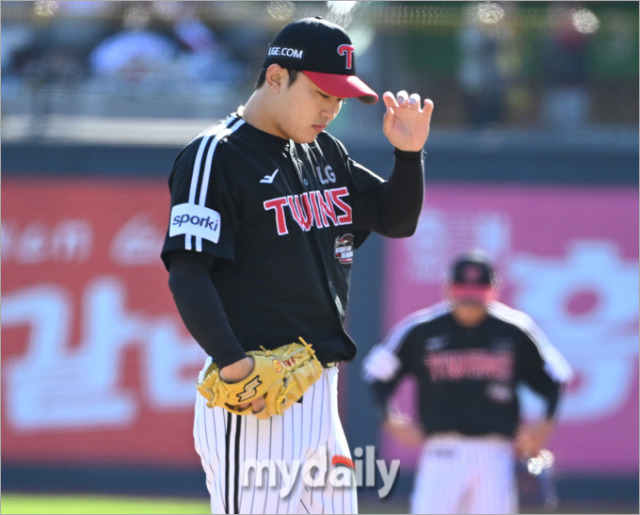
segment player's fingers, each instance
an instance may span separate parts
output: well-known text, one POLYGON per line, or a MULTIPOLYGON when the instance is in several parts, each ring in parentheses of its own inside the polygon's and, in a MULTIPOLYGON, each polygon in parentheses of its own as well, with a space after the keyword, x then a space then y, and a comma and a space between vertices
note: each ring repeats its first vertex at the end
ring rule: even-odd
POLYGON ((262 412, 266 407, 266 405, 265 401, 263 397, 261 397, 251 402, 253 403, 251 403, 253 410, 253 412, 257 414, 258 413, 262 412))
POLYGON ((254 413, 261 412, 266 406, 263 396, 259 398, 252 401, 232 406, 234 408, 243 411, 251 407, 254 413))
POLYGON ((388 91, 383 94, 383 100, 387 108, 392 111, 398 108, 399 107, 395 97, 391 92, 388 91))
POLYGON ((409 96, 409 107, 416 108, 414 107, 420 108, 420 95, 416 93, 414 93, 409 96))
POLYGON ((434 109, 434 104, 432 100, 428 98, 424 100, 422 113, 426 116, 429 122, 430 122, 431 117, 434 109))
POLYGON ((398 105, 401 107, 407 106, 408 102, 409 96, 406 90, 402 90, 398 92, 396 96, 398 105))

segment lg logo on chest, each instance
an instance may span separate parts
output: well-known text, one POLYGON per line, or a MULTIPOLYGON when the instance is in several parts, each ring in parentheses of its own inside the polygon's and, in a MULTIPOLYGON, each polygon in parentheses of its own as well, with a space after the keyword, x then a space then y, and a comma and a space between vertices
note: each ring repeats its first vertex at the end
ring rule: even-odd
POLYGON ((316 167, 316 172, 320 182, 324 186, 331 184, 336 184, 336 176, 333 171, 331 166, 328 165, 323 168, 319 167, 316 167))
POLYGON ((350 195, 346 187, 312 191, 300 194, 283 196, 264 201, 263 206, 266 211, 273 210, 275 214, 275 219, 278 235, 290 234, 287 222, 287 214, 289 214, 302 230, 308 232, 314 225, 319 229, 334 226, 348 225, 352 223, 352 209, 345 199, 350 195))

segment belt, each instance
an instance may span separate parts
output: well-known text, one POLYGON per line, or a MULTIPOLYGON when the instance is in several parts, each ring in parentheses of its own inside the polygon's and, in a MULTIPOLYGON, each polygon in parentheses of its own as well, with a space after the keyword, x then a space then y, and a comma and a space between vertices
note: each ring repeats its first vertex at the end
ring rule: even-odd
POLYGON ((429 434, 429 438, 442 438, 446 439, 469 440, 496 441, 500 441, 510 443, 512 439, 501 433, 494 432, 474 435, 472 434, 468 434, 457 431, 442 431, 429 434))
POLYGON ((333 362, 323 363, 321 362, 322 367, 325 368, 332 368, 337 366, 338 364, 338 362, 333 362))

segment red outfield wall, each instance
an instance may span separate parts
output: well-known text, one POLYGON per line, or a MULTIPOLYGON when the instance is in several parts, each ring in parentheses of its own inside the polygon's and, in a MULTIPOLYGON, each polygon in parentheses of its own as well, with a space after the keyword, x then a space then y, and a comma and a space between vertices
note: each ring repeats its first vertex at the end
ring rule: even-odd
POLYGON ((167 284, 167 274, 159 258, 168 214, 168 189, 162 182, 56 180, 49 181, 2 181, 2 459, 15 461, 198 464, 191 440, 192 406, 195 399, 195 377, 206 356, 185 330, 175 310, 167 284))
MULTIPOLYGON (((205 355, 185 331, 173 304, 159 254, 168 217, 168 191, 164 181, 134 181, 61 179, 24 181, 13 179, 2 181, 2 457, 7 461, 41 463, 124 463, 199 466, 191 435, 194 381, 205 355)), ((387 240, 385 312, 386 329, 410 312, 438 299, 447 263, 452 256, 471 247, 482 246, 493 255, 504 278, 503 300, 530 313, 569 359, 577 374, 562 409, 561 425, 553 444, 561 470, 638 471, 638 192, 625 189, 443 186, 428 186, 425 208, 417 234, 409 240, 387 240)), ((410 467, 415 455, 385 441, 386 454, 404 456, 403 466, 410 467)))

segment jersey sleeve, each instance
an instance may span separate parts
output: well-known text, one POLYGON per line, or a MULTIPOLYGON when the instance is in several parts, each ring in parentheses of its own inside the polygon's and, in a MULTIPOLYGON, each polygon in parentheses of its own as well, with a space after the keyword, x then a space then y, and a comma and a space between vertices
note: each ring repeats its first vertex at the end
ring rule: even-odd
POLYGON ((352 159, 343 144, 332 136, 322 133, 319 137, 341 163, 346 168, 349 178, 349 191, 352 209, 355 240, 355 248, 359 247, 372 231, 384 236, 398 238, 412 235, 417 225, 424 196, 424 168, 422 152, 406 152, 395 148, 393 169, 389 179, 385 180, 372 171, 352 159))
POLYGON ((179 313, 185 325, 195 340, 213 360, 220 369, 245 357, 245 352, 235 336, 229 322, 223 305, 215 287, 210 279, 209 272, 213 264, 213 259, 206 254, 182 251, 174 251, 171 256, 171 266, 169 272, 169 286, 179 313))
POLYGON ((395 390, 401 379, 411 371, 410 363, 412 362, 410 341, 414 326, 405 319, 396 326, 382 342, 373 347, 364 360, 362 373, 365 381, 369 384, 381 418, 386 418, 388 400, 395 390))
POLYGON ((379 205, 382 201, 385 187, 385 180, 377 174, 350 158, 348 158, 348 165, 350 172, 352 185, 351 187, 353 199, 354 211, 354 223, 357 227, 371 231, 375 231, 379 205))
POLYGON ((519 352, 519 361, 518 365, 520 379, 543 397, 546 403, 546 418, 553 418, 556 412, 561 392, 562 386, 569 382, 572 376, 572 371, 566 360, 550 342, 547 337, 527 314, 516 312, 521 319, 522 342, 519 352))
POLYGON ((170 267, 170 253, 176 250, 197 252, 228 260, 234 260, 234 232, 237 226, 237 214, 229 189, 224 171, 220 165, 220 154, 225 150, 219 148, 214 134, 209 135, 205 134, 183 149, 176 159, 169 180, 169 185, 171 196, 171 208, 168 228, 162 251, 162 258, 166 268, 170 267))
POLYGON ((394 148, 394 157, 392 173, 387 181, 383 179, 369 169, 349 158, 348 163, 352 183, 353 219, 354 225, 361 230, 372 231, 387 237, 408 237, 415 231, 422 206, 424 194, 424 170, 421 152, 404 152, 394 148))

